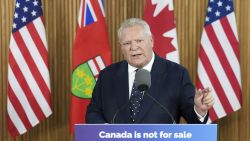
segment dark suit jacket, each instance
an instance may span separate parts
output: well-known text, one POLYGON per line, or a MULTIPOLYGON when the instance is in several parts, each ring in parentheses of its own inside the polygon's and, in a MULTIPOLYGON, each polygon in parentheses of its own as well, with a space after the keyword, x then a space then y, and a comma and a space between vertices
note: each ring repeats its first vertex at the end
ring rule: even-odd
MULTIPOLYGON (((152 68, 151 73, 151 86, 149 90, 148 89, 148 94, 155 98, 158 101, 170 112, 176 122, 179 123, 180 117, 183 116, 188 123, 201 123, 196 114, 194 110, 194 100, 195 90, 187 71, 185 68, 177 64, 162 58, 156 55, 152 68)), ((109 123, 113 120, 115 124, 116 123, 131 123, 130 117, 129 100, 128 72, 128 65, 126 61, 122 61, 111 65, 100 72, 99 78, 94 89, 91 101, 87 108, 86 119, 86 123, 109 123), (114 119, 115 113, 116 115, 114 119)), ((143 100, 141 104, 141 108, 136 120, 135 123, 173 123, 171 119, 169 114, 155 102, 146 95, 145 94, 143 100)), ((205 119, 206 123, 208 115, 205 119)))

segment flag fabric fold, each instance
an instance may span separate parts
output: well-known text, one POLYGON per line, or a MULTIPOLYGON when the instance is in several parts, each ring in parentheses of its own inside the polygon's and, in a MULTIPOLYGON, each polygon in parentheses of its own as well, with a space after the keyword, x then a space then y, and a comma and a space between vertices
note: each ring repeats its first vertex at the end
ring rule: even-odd
POLYGON ((239 43, 236 23, 234 9, 232 0, 209 0, 205 22, 201 39, 198 61, 198 73, 197 77, 196 86, 198 88, 211 87, 215 99, 215 103, 213 107, 210 111, 210 115, 209 122, 211 122, 228 115, 235 111, 239 110, 242 105, 241 82, 240 66, 239 43))
POLYGON ((81 0, 80 8, 79 12, 77 29, 76 34, 73 51, 73 66, 71 86, 71 101, 70 124, 70 132, 73 133, 75 124, 85 123, 85 115, 87 106, 92 96, 92 92, 94 87, 100 71, 106 67, 107 65, 111 64, 111 51, 109 47, 108 37, 106 28, 104 8, 102 0, 94 0, 96 1, 88 0, 81 0))
POLYGON ((23 134, 36 125, 41 121, 52 114, 50 95, 51 97, 50 82, 49 72, 48 57, 48 48, 47 44, 45 31, 43 14, 42 9, 41 0, 36 0, 32 1, 28 0, 16 0, 13 24, 10 42, 9 51, 8 74, 8 85, 7 108, 7 127, 11 135, 15 136, 23 134))
POLYGON ((175 20, 174 15, 174 11, 173 0, 146 0, 146 3, 144 11, 144 19, 149 25, 154 38, 154 47, 153 49, 155 53, 162 57, 177 63, 179 63, 179 55, 177 39, 176 28, 175 20))

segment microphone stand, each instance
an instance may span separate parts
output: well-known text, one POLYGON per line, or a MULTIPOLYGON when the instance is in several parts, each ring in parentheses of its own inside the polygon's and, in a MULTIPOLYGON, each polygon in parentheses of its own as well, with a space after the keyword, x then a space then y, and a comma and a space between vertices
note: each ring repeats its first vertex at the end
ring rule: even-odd
POLYGON ((117 110, 112 119, 110 123, 113 124, 115 123, 115 119, 118 113, 127 106, 129 102, 125 103, 122 107, 117 110))
MULTIPOLYGON (((156 103, 163 109, 165 110, 163 111, 166 111, 168 115, 169 115, 171 119, 173 124, 176 124, 176 122, 173 117, 171 113, 170 113, 166 107, 165 107, 153 97, 150 95, 146 93, 146 95, 150 98, 156 103)), ((145 93, 143 90, 143 95, 144 97, 144 93, 145 93)))

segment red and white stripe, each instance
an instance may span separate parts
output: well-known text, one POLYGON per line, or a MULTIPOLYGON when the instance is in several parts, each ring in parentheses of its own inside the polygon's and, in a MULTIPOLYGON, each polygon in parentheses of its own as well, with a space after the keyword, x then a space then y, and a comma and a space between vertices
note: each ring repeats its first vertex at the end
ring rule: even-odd
POLYGON ((12 135, 19 135, 25 133, 27 130, 36 125, 43 119, 48 116, 52 114, 50 98, 50 81, 48 67, 48 49, 45 34, 44 24, 41 18, 38 18, 12 34, 10 42, 9 62, 8 67, 8 94, 7 109, 8 115, 7 119, 8 123, 8 129, 12 135))
POLYGON ((199 53, 198 68, 197 88, 210 87, 212 90, 212 92, 215 99, 215 103, 213 107, 210 111, 210 117, 209 122, 214 121, 240 109, 242 104, 241 85, 241 79, 239 58, 239 45, 236 25, 235 16, 234 12, 216 21, 209 25, 206 25, 203 31, 201 40, 201 44, 199 53))
POLYGON ((101 70, 103 70, 105 67, 105 65, 101 57, 102 56, 99 56, 95 57, 95 58, 88 61, 88 64, 96 80, 97 80, 98 77, 101 70))

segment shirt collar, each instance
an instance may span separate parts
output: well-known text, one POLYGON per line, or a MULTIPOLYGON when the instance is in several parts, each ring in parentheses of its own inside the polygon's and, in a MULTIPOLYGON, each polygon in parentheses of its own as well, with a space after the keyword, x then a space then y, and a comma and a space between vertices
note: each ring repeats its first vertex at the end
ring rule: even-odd
MULTIPOLYGON (((155 55, 153 52, 152 57, 150 61, 147 65, 143 67, 143 69, 148 70, 150 73, 151 71, 155 57, 155 55)), ((128 72, 129 74, 133 72, 137 69, 139 69, 135 67, 130 65, 129 63, 128 65, 128 72)))

